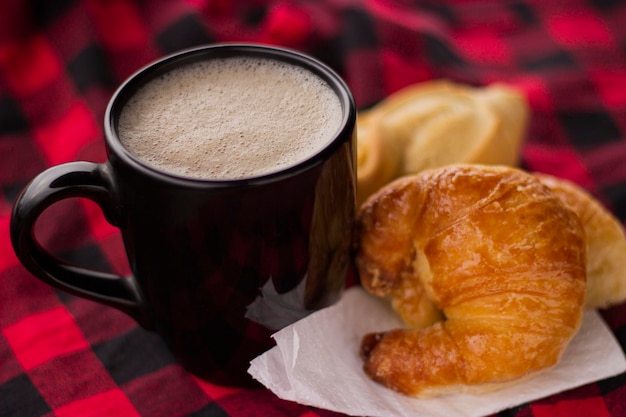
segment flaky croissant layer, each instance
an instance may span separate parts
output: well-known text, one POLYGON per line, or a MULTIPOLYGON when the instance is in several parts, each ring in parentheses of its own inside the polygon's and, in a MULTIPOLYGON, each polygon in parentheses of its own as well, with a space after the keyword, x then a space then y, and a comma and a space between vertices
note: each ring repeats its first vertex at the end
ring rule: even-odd
POLYGON ((365 372, 372 378, 388 387, 409 395, 424 397, 453 392, 482 392, 494 389, 547 369, 556 363, 580 325, 585 293, 585 235, 578 216, 564 205, 548 188, 531 175, 512 168, 475 165, 455 165, 399 179, 380 190, 364 203, 358 216, 356 264, 363 286, 373 294, 389 297, 394 308, 411 327, 365 337, 361 346, 365 372))

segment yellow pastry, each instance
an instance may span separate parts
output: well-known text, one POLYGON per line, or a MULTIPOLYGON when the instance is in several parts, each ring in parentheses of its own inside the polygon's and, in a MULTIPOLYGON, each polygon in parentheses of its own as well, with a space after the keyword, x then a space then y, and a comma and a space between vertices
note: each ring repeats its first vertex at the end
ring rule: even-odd
POLYGON ((556 193, 568 207, 578 214, 585 230, 587 251, 587 291, 584 305, 588 308, 604 308, 621 303, 626 300, 626 240, 623 227, 619 221, 594 198, 587 192, 572 182, 544 174, 535 174, 539 179, 556 193))
POLYGON ((359 203, 383 185, 400 176, 454 163, 471 163, 513 165, 517 163, 520 148, 528 120, 528 108, 525 97, 511 87, 499 84, 476 88, 443 80, 439 80, 412 85, 395 93, 372 109, 361 113, 357 126, 358 161, 357 170, 358 185, 357 198, 359 203))

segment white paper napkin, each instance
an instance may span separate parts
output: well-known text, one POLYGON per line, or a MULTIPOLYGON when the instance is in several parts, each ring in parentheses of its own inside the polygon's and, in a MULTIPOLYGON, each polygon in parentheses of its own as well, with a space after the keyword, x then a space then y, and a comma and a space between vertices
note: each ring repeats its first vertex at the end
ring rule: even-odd
POLYGON ((340 303, 313 314, 274 334, 277 346, 252 361, 249 373, 281 398, 350 415, 377 417, 406 416, 453 417, 457 416, 472 417, 485 416, 521 404, 624 372, 626 368, 625 354, 597 312, 591 311, 586 312, 580 329, 556 367, 534 378, 496 392, 479 395, 450 395, 426 400, 410 398, 392 391, 372 381, 363 373, 359 350, 361 339, 366 333, 386 330, 402 326, 396 315, 380 300, 371 296, 358 286, 346 291, 340 303))

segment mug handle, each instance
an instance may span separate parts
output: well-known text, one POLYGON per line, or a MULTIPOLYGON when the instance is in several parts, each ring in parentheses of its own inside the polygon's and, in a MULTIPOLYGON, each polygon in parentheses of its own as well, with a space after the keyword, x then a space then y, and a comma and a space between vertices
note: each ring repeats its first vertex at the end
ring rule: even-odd
POLYGON ((87 198, 98 204, 108 222, 119 228, 112 197, 114 187, 107 165, 88 162, 71 162, 49 168, 34 178, 22 192, 14 204, 10 227, 11 238, 14 250, 21 263, 36 277, 50 285, 66 292, 116 308, 128 314, 142 325, 149 327, 147 317, 144 313, 143 303, 134 276, 126 277, 114 274, 92 270, 71 264, 50 254, 37 242, 34 232, 35 223, 43 211, 52 204, 63 199, 79 197, 87 198))

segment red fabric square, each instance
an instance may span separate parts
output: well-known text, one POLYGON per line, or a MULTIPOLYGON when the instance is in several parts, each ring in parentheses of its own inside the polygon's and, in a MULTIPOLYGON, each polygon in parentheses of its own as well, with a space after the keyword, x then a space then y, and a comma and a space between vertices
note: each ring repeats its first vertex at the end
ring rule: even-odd
MULTIPOLYGON (((508 82, 519 88, 520 91, 524 92, 528 101, 529 105, 535 112, 540 111, 552 111, 554 108, 554 103, 544 80, 537 76, 528 75, 524 75, 508 82)), ((493 80, 494 82, 500 80, 493 80)))
POLYGON ((529 171, 533 171, 545 173, 553 175, 557 177, 568 179, 586 188, 591 189, 594 184, 585 166, 573 150, 561 148, 535 147, 529 147, 524 151, 528 164, 529 171))
MULTIPOLYGON (((11 212, 12 206, 13 201, 9 201, 9 199, 4 195, 3 194, 1 190, 0 191, 0 216, 4 216, 11 212)), ((2 270, 1 266, 0 268, 0 272, 2 270)))
POLYGON ((94 37, 93 24, 90 20, 89 16, 85 13, 83 2, 75 2, 73 5, 68 7, 53 20, 51 21, 46 33, 47 37, 52 40, 58 40, 54 44, 56 50, 65 63, 70 61, 85 48, 94 43, 94 37))
POLYGON ((124 245, 120 233, 116 233, 105 238, 99 242, 100 249, 105 256, 114 273, 123 275, 127 275, 131 273, 124 245))
POLYGON ((55 358, 29 371, 29 377, 41 395, 52 408, 57 408, 65 406, 75 401, 117 388, 116 383, 102 363, 92 350, 85 349, 55 358), (68 387, 77 387, 72 390, 68 387))
POLYGON ((149 41, 148 32, 141 16, 134 3, 123 0, 92 0, 87 2, 87 9, 92 17, 97 31, 104 45, 108 48, 117 51, 141 47, 146 45, 149 41))
POLYGON ((461 53, 470 59, 478 63, 491 64, 499 63, 502 64, 508 64, 511 59, 511 53, 507 45, 500 35, 487 31, 463 31, 455 33, 454 39, 461 53))
POLYGON ((12 44, 0 44, 0 73, 3 73, 11 89, 18 95, 23 96, 33 94, 60 76, 63 66, 59 58, 49 43, 43 37, 37 36, 33 36, 18 43, 12 44))
POLYGON ((226 396, 217 401, 220 407, 225 410, 228 415, 235 416, 300 416, 306 412, 311 411, 304 405, 289 401, 282 400, 269 390, 243 390, 235 395, 226 396))
MULTIPOLYGON (((106 161, 107 157, 104 142, 104 136, 96 140, 86 143, 79 151, 76 156, 77 160, 98 162, 102 162, 106 161)), ((104 114, 104 109, 90 107, 92 115, 100 115, 104 114)))
MULTIPOLYGON (((12 325, 29 314, 38 313, 49 310, 59 305, 59 300, 51 286, 47 285, 33 276, 23 267, 21 265, 8 268, 0 272, 0 326, 4 327, 12 325)), ((0 360, 0 369, 2 363, 0 360)))
POLYGON ((612 416, 626 416, 626 386, 622 385, 617 387, 604 395, 604 402, 606 407, 609 411, 612 416))
POLYGON ((6 339, 0 335, 0 362, 1 366, 0 379, 0 384, 2 384, 16 376, 24 372, 21 366, 17 361, 7 343, 6 339))
POLYGON ((604 319, 607 324, 612 330, 616 330, 623 326, 626 326, 626 304, 623 303, 617 306, 601 310, 601 313, 604 319))
POLYGON ((367 9, 372 15, 377 17, 376 23, 384 22, 387 24, 391 24, 404 27, 413 33, 418 32, 435 34, 446 28, 440 20, 428 13, 424 13, 405 7, 400 6, 397 2, 387 1, 381 1, 375 0, 366 2, 367 9))
POLYGON ((11 39, 18 39, 27 34, 30 27, 30 21, 29 8, 25 7, 23 2, 11 1, 0 2, 0 40, 11 39))
POLYGON ((69 198, 60 201, 46 208, 37 220, 34 228, 36 240, 40 243, 42 247, 53 255, 60 256, 65 252, 73 250, 77 250, 80 246, 92 243, 92 239, 86 226, 85 219, 79 203, 79 199, 75 198, 69 198))
POLYGON ((304 44, 312 30, 312 23, 309 14, 299 6, 286 2, 280 2, 271 8, 264 22, 259 35, 259 41, 271 44, 276 44, 288 47, 296 48, 304 44))
POLYGON ((80 328, 85 338, 92 346, 115 338, 125 333, 138 326, 136 322, 126 314, 116 309, 82 298, 77 297, 67 304, 67 308, 74 317, 77 324, 80 328))
POLYGON ((99 206, 93 201, 84 198, 79 200, 87 221, 92 236, 99 240, 106 238, 115 234, 119 233, 119 229, 111 225, 105 218, 99 206))
POLYGON ((172 365, 133 380, 123 386, 124 391, 137 407, 141 415, 155 417, 168 417, 176 415, 186 415, 198 410, 207 404, 209 400, 197 386, 186 371, 178 365, 172 365))
POLYGON ((425 81, 433 77, 432 71, 420 60, 407 60, 405 56, 391 50, 381 52, 381 56, 385 71, 385 89, 388 94, 392 93, 411 84, 425 81))
POLYGON ((600 397, 592 397, 588 398, 562 401, 555 404, 545 404, 531 405, 534 417, 611 417, 602 398, 600 397))
POLYGON ((549 17, 547 24, 547 29, 555 40, 566 46, 576 48, 589 47, 608 46, 613 43, 613 38, 605 23, 589 10, 585 10, 581 8, 577 10, 568 8, 549 17))
POLYGON ((365 49, 361 50, 355 50, 352 54, 347 57, 346 62, 347 69, 345 79, 346 82, 350 87, 358 107, 362 107, 370 105, 380 100, 386 93, 383 86, 376 80, 380 80, 383 75, 383 68, 381 64, 379 56, 375 51, 365 49), (361 71, 357 70, 360 67, 361 71))
POLYGON ((35 138, 51 165, 55 165, 70 161, 75 160, 78 153, 87 143, 100 137, 101 133, 100 129, 89 109, 83 101, 74 103, 65 114, 59 119, 46 125, 35 128, 35 138))
POLYGON ((0 182, 3 184, 17 184, 21 183, 25 184, 36 175, 48 166, 36 144, 31 139, 29 135, 3 136, 0 142, 0 156, 1 160, 0 167, 0 182))
POLYGON ((622 68, 617 69, 603 71, 591 70, 589 72, 589 77, 596 87, 601 98, 607 107, 615 109, 626 110, 626 69, 622 68))
POLYGON ((11 243, 9 231, 10 227, 10 216, 4 216, 0 218, 0 272, 4 272, 7 268, 20 264, 15 254, 11 243))
POLYGON ((129 400, 120 389, 114 389, 97 394, 90 397, 72 402, 55 410, 55 416, 60 417, 73 417, 77 416, 88 417, 138 417, 140 415, 129 400))
MULTIPOLYGON (((607 185, 611 184, 618 183, 624 178, 626 178, 626 165, 624 162, 624 155, 626 155, 626 141, 616 141, 603 146, 592 149, 584 153, 584 159, 586 164, 590 169, 596 182, 607 185)), ((604 202, 606 206, 609 202, 604 202)))
POLYGON ((25 369, 31 369, 55 357, 90 347, 77 326, 73 318, 64 307, 59 307, 29 316, 2 330, 17 358, 25 369))
POLYGON ((190 16, 194 12, 189 8, 194 6, 184 2, 167 0, 165 1, 160 1, 158 7, 154 7, 154 1, 149 4, 143 4, 139 5, 139 10, 144 23, 151 33, 159 33, 171 25, 175 25, 179 22, 190 16))
POLYGON ((237 388, 217 385, 194 376, 192 377, 204 393, 214 400, 239 392, 242 388, 237 388))

